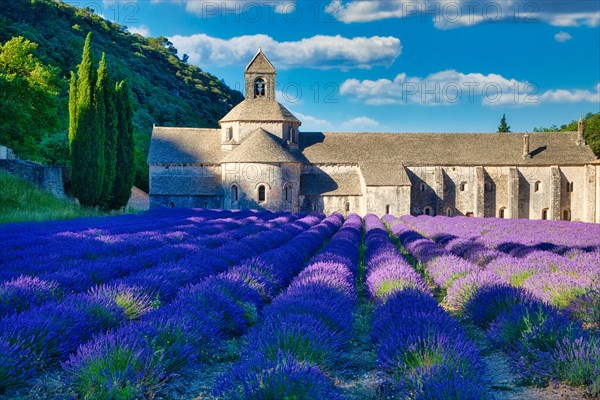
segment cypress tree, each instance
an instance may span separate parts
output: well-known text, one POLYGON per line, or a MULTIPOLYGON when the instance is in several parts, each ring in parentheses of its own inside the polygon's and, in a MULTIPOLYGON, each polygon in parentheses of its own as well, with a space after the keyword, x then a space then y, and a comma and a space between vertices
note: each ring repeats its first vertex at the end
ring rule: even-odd
POLYGON ((130 196, 134 178, 134 152, 133 129, 133 110, 127 81, 124 80, 116 84, 116 100, 115 102, 117 114, 116 171, 113 187, 111 204, 111 208, 118 209, 126 206, 130 196))
POLYGON ((506 120, 505 114, 503 114, 503 116, 501 119, 500 124, 498 128, 498 132, 503 133, 511 132, 510 131, 510 126, 507 125, 506 120))
POLYGON ((73 195, 77 197, 82 205, 89 206, 97 205, 102 189, 102 181, 104 170, 104 138, 99 136, 98 128, 97 107, 95 100, 96 79, 91 51, 91 40, 92 36, 91 31, 86 38, 83 51, 82 60, 78 67, 77 97, 73 131, 70 140, 73 195))
POLYGON ((114 102, 115 93, 113 84, 108 73, 108 69, 104 52, 98 68, 98 78, 96 87, 98 111, 98 117, 99 121, 98 126, 100 132, 99 136, 104 137, 104 162, 103 183, 100 198, 98 203, 104 209, 109 208, 111 199, 115 173, 116 151, 116 119, 117 117, 114 102))
POLYGON ((70 73, 69 102, 69 132, 68 132, 70 151, 72 157, 72 144, 74 140, 76 133, 77 119, 76 115, 77 111, 77 80, 74 72, 72 70, 70 73))

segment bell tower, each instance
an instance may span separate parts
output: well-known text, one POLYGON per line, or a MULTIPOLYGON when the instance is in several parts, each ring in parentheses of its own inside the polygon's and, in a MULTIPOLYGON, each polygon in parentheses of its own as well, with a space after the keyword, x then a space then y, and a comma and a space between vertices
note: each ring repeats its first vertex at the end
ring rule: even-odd
POLYGON ((245 81, 245 98, 250 101, 257 100, 262 100, 275 101, 276 70, 259 48, 259 50, 247 66, 244 73, 245 81))

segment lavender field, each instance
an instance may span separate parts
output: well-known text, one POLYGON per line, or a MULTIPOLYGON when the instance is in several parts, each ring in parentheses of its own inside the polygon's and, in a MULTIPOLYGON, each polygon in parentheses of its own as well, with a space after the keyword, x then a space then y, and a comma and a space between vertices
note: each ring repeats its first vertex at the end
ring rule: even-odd
POLYGON ((488 360, 490 350, 503 355, 522 387, 570 386, 583 398, 600 395, 600 225, 569 222, 437 217, 332 215, 273 212, 174 209, 150 211, 146 214, 0 226, 0 398, 7 399, 426 399, 511 399, 494 383, 488 360))

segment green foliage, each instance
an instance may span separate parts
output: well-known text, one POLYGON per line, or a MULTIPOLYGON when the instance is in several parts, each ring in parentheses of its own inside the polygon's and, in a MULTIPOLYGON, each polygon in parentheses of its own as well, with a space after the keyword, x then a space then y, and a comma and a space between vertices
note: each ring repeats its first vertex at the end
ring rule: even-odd
MULTIPOLYGON (((74 109, 75 114, 70 116, 70 120, 74 122, 74 126, 70 131, 70 138, 72 182, 73 195, 85 206, 97 206, 101 194, 104 171, 104 139, 103 130, 99 129, 99 119, 104 119, 104 113, 99 116, 96 85, 97 77, 93 67, 94 63, 91 48, 91 40, 92 36, 91 31, 87 36, 83 50, 82 60, 78 68, 76 88, 76 102, 75 107, 70 106, 70 111, 74 109)), ((99 100, 104 108, 104 98, 99 100)))
POLYGON ((125 206, 131 194, 131 188, 133 183, 135 170, 134 160, 133 117, 133 110, 129 88, 126 81, 120 81, 116 87, 116 105, 117 119, 116 172, 113 187, 110 208, 114 209, 118 209, 125 206))
POLYGON ((98 81, 96 86, 99 124, 99 129, 103 130, 104 144, 104 161, 103 184, 99 202, 100 206, 105 209, 108 209, 113 195, 113 188, 116 170, 117 132, 117 112, 115 104, 116 98, 116 92, 114 88, 114 84, 109 76, 104 52, 98 70, 98 81))
MULTIPOLYGON (((586 142, 590 147, 596 156, 600 158, 600 113, 595 113, 588 112, 583 119, 585 138, 586 142)), ((539 127, 535 127, 532 132, 570 132, 577 131, 578 125, 578 120, 574 120, 566 124, 562 124, 560 128, 553 124, 550 128, 539 127)))
POLYGON ((0 111, 0 121, 1 143, 11 148, 20 156, 26 155, 29 159, 39 160, 41 156, 40 143, 43 137, 58 130, 60 126, 57 96, 62 89, 62 84, 57 77, 58 70, 43 64, 38 57, 34 56, 38 47, 36 43, 19 36, 10 39, 4 45, 0 45, 0 111))
MULTIPOLYGON (((76 69, 87 32, 93 32, 96 57, 104 52, 115 81, 127 79, 131 89, 134 112, 133 123, 136 134, 135 185, 148 191, 147 145, 153 124, 165 126, 216 127, 219 119, 244 98, 240 92, 232 90, 214 76, 178 58, 177 51, 166 38, 149 39, 128 33, 125 27, 104 19, 90 9, 80 9, 61 1, 47 0, 12 0, 3 2, 0 14, 0 44, 18 35, 39 44, 36 54, 45 67, 53 70, 58 78, 58 96, 54 95, 50 98, 58 103, 56 125, 48 123, 48 119, 34 117, 28 122, 19 120, 18 126, 21 131, 13 135, 27 145, 21 146, 11 145, 21 157, 44 161, 52 161, 40 155, 39 140, 48 132, 59 132, 68 129, 68 81, 70 72, 76 69), (26 139, 29 134, 37 135, 36 139, 26 139)), ((0 118, 0 131, 4 142, 4 131, 3 122, 14 124, 15 120, 11 113, 11 119, 0 118)), ((0 97, 5 105, 2 88, 0 97)), ((35 100, 34 104, 43 104, 35 100)), ((25 119, 25 114, 18 117, 25 119)))
POLYGON ((86 209, 65 200, 60 200, 52 195, 41 190, 32 184, 22 180, 9 174, 0 172, 0 211, 0 223, 18 222, 27 221, 39 221, 76 218, 103 215, 92 209, 86 209))
POLYGON ((498 132, 505 133, 510 132, 510 127, 508 124, 507 126, 505 114, 504 113, 501 119, 500 124, 498 128, 498 132))

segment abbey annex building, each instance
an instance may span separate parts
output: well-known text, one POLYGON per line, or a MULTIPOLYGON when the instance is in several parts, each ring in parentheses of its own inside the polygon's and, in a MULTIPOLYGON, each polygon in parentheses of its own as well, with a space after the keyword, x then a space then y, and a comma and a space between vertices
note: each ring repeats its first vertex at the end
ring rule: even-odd
POLYGON ((154 127, 148 159, 150 171, 150 201, 152 207, 190 207, 236 209, 259 208, 290 211, 393 214, 398 215, 413 214, 566 220, 600 222, 600 162, 585 143, 582 122, 577 132, 517 133, 382 133, 300 132, 301 121, 275 99, 276 70, 260 50, 245 69, 245 99, 220 120, 221 129, 154 127))

